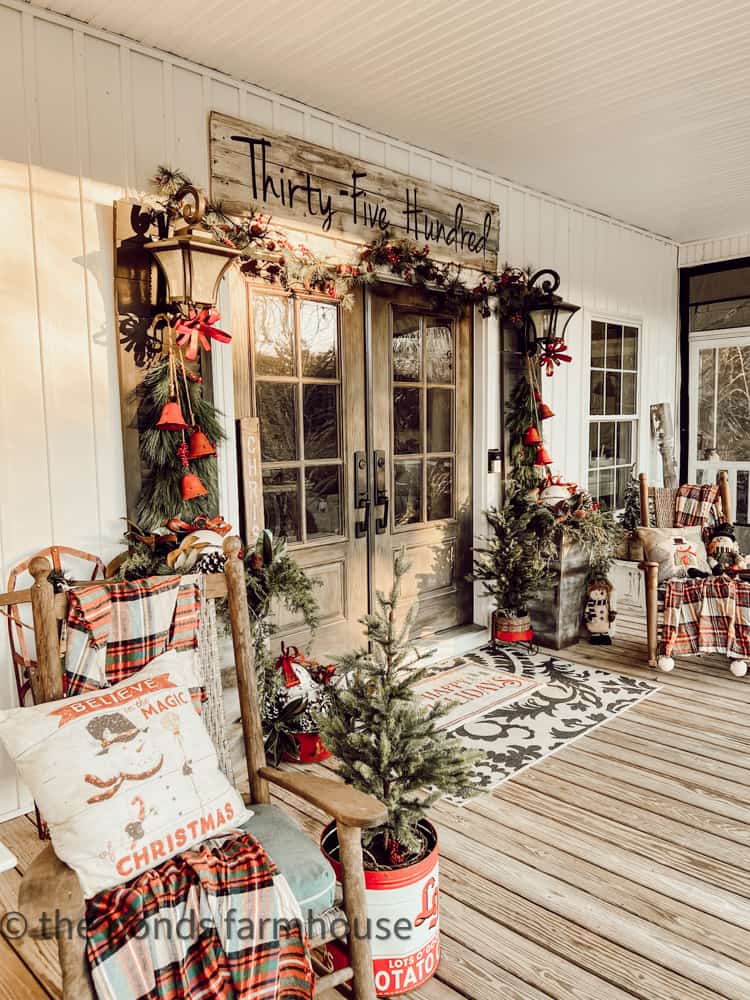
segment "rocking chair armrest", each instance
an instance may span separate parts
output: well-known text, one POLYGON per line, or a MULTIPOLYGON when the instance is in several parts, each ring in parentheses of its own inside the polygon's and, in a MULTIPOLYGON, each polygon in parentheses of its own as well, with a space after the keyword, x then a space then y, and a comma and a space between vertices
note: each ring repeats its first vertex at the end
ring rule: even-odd
POLYGON ((52 845, 48 844, 37 856, 23 875, 19 889, 19 900, 18 907, 25 920, 28 933, 33 938, 53 939, 61 929, 65 933, 70 933, 63 921, 70 920, 74 925, 85 917, 84 895, 76 873, 54 853, 52 845))
POLYGON ((388 814, 385 806, 374 797, 366 794, 341 781, 301 773, 294 771, 283 771, 266 766, 259 768, 259 776, 296 795, 325 812, 338 822, 346 826, 358 828, 369 828, 378 826, 385 822, 388 814))

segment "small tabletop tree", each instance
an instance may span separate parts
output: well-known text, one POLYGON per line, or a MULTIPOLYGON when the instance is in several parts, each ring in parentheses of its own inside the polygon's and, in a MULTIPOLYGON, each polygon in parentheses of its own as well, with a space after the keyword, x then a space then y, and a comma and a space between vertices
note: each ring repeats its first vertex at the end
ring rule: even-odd
POLYGON ((625 485, 623 499, 624 508, 618 518, 620 524, 625 531, 630 532, 635 532, 640 525, 640 490, 638 480, 631 475, 625 485))
POLYGON ((447 705, 423 706, 413 688, 429 672, 418 664, 422 658, 407 641, 416 616, 416 605, 412 607, 403 625, 398 624, 402 580, 409 567, 403 552, 395 560, 393 588, 388 596, 378 592, 376 612, 362 619, 371 648, 358 649, 337 662, 337 674, 343 681, 332 688, 329 714, 319 718, 322 741, 340 762, 339 774, 351 785, 380 799, 388 807, 388 820, 382 827, 362 832, 370 856, 379 867, 396 867, 416 861, 427 846, 418 826, 432 804, 444 793, 466 795, 475 792, 470 783, 472 766, 478 755, 466 751, 457 739, 437 726, 447 710, 447 705))

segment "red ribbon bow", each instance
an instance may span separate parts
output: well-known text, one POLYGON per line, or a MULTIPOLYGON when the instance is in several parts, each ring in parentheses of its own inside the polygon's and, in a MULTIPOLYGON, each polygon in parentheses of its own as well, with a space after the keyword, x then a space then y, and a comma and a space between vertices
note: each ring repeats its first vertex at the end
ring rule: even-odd
POLYGON ((317 663, 309 664, 309 671, 312 677, 318 684, 325 685, 330 684, 335 674, 336 668, 332 663, 324 666, 317 663))
POLYGON ((293 668, 293 662, 299 659, 300 655, 298 648, 294 646, 285 646, 282 642, 282 655, 277 659, 276 664, 277 668, 283 670, 285 687, 288 688, 298 686, 302 683, 293 668))
POLYGON ((179 319, 175 327, 178 345, 183 347, 188 344, 185 354, 186 359, 193 361, 197 358, 199 343, 205 351, 210 351, 210 340, 214 339, 223 343, 231 343, 231 336, 214 325, 222 318, 217 310, 212 312, 205 308, 198 312, 194 309, 190 309, 188 317, 179 319))
POLYGON ((567 352, 567 346, 562 340, 556 339, 545 342, 540 355, 540 366, 546 369, 546 376, 553 376, 555 366, 559 366, 561 362, 572 362, 572 357, 567 352))
POLYGON ((174 518, 170 519, 166 522, 166 526, 171 531, 179 534, 192 532, 203 529, 211 530, 222 536, 226 535, 231 529, 231 525, 224 521, 223 517, 220 514, 213 518, 208 518, 207 515, 198 515, 191 524, 179 518, 174 518))

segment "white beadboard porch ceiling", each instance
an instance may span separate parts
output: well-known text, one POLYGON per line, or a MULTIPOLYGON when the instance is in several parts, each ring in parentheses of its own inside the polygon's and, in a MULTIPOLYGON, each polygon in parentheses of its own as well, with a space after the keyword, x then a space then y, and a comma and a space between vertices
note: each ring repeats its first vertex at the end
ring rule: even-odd
POLYGON ((240 0, 54 0, 50 8, 352 120, 367 127, 682 242, 750 230, 750 3, 743 0, 389 0, 368 4, 331 0, 240 0))

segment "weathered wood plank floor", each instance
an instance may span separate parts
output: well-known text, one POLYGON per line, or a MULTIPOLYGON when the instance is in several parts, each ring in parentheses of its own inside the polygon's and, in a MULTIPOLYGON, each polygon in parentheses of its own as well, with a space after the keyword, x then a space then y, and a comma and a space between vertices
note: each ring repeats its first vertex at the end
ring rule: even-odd
MULTIPOLYGON (((462 809, 442 803, 433 810, 441 841, 441 889, 442 958, 437 978, 412 996, 419 1000, 539 1000, 545 996, 565 1000, 714 1000, 718 997, 746 1000, 750 997, 750 752, 750 680, 736 680, 721 665, 682 660, 673 674, 656 676, 644 666, 643 642, 625 634, 609 649, 582 644, 564 652, 566 659, 645 678, 653 677, 664 686, 658 694, 462 809)), ((52 945, 27 940, 0 942, 0 998, 60 996, 59 972, 52 945)), ((18 870, 0 875, 0 909, 14 909, 20 875, 38 849, 29 819, 22 818, 0 826, 0 838, 19 856, 18 870)), ((282 795, 305 828, 317 836, 323 820, 322 813, 282 795)))

